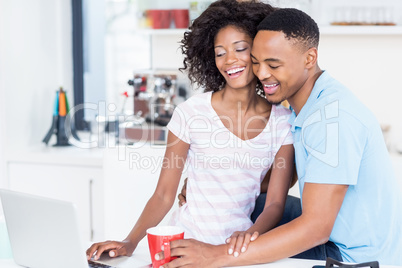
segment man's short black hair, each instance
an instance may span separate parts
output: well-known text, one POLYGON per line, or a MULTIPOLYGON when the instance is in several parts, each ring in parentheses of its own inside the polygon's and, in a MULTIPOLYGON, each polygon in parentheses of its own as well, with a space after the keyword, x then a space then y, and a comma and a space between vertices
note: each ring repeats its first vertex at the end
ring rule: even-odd
POLYGON ((259 25, 257 29, 259 31, 263 30, 283 32, 288 40, 295 39, 296 43, 294 44, 299 44, 303 50, 307 50, 313 47, 318 48, 319 40, 319 29, 316 22, 307 14, 300 10, 292 8, 281 8, 276 10, 267 16, 259 25))

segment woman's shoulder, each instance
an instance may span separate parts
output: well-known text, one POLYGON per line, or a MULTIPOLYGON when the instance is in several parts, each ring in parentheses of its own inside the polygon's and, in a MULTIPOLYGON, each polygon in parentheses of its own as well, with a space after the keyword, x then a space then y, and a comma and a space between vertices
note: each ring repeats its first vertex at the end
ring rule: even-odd
POLYGON ((197 93, 191 96, 188 100, 197 100, 197 101, 201 99, 203 100, 207 100, 210 99, 212 92, 213 91, 209 91, 205 92, 197 93))
POLYGON ((178 105, 179 106, 185 106, 202 105, 209 102, 211 97, 211 92, 204 92, 202 93, 197 93, 193 95, 183 102, 178 105))
POLYGON ((202 93, 198 93, 188 98, 188 99, 181 103, 177 105, 177 108, 187 111, 198 111, 207 109, 210 106, 211 92, 206 92, 202 93))

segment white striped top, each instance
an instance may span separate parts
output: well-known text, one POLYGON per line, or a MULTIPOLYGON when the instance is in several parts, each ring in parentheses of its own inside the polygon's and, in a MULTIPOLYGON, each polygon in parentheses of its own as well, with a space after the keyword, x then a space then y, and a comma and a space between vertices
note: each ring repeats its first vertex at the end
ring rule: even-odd
POLYGON ((293 140, 288 121, 291 113, 288 109, 280 105, 273 105, 268 123, 263 131, 258 135, 251 139, 242 140, 226 128, 220 118, 212 107, 211 100, 212 92, 207 92, 194 96, 177 106, 167 127, 171 132, 183 141, 190 144, 187 159, 186 167, 188 175, 187 190, 187 203, 176 211, 172 216, 171 223, 185 228, 185 238, 193 238, 210 244, 222 244, 234 231, 243 231, 252 226, 250 216, 254 208, 255 201, 260 192, 260 184, 273 162, 275 156, 281 145, 292 144, 293 140))

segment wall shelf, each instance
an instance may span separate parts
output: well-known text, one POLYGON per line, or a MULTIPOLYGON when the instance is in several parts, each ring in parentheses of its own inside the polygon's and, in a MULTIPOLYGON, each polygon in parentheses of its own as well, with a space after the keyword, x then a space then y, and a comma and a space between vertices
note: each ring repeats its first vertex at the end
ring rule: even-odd
POLYGON ((168 35, 175 36, 175 35, 179 36, 183 35, 183 33, 188 29, 177 29, 171 28, 173 29, 139 29, 138 32, 139 33, 153 35, 168 35))
MULTIPOLYGON (((323 25, 319 25, 321 35, 402 35, 402 26, 337 26, 323 25)), ((149 35, 168 36, 182 36, 187 29, 142 29, 137 31, 140 33, 149 35)))
POLYGON ((322 25, 319 26, 321 35, 402 35, 402 26, 336 26, 322 25))

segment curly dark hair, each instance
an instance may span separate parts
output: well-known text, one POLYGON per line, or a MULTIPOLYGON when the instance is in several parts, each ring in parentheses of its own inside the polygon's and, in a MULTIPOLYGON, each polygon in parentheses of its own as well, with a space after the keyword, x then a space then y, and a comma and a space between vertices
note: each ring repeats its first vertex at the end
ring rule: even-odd
POLYGON ((295 39, 297 44, 300 45, 301 49, 305 51, 313 47, 318 48, 319 40, 319 29, 317 23, 307 14, 300 10, 292 8, 281 8, 272 13, 268 16, 258 25, 257 29, 258 31, 262 30, 275 31, 283 32, 288 39, 295 39))
MULTIPOLYGON (((255 0, 239 2, 235 0, 219 0, 212 3, 198 18, 194 20, 188 31, 185 33, 180 45, 184 58, 183 63, 184 67, 179 70, 188 72, 188 76, 191 82, 199 85, 205 87, 205 91, 217 91, 221 89, 226 85, 226 81, 217 68, 215 62, 214 42, 217 34, 221 29, 229 25, 234 26, 250 36, 253 40, 257 32, 257 27, 260 22, 275 9, 269 4, 258 2, 255 0)), ((260 83, 258 87, 262 87, 260 83)))

